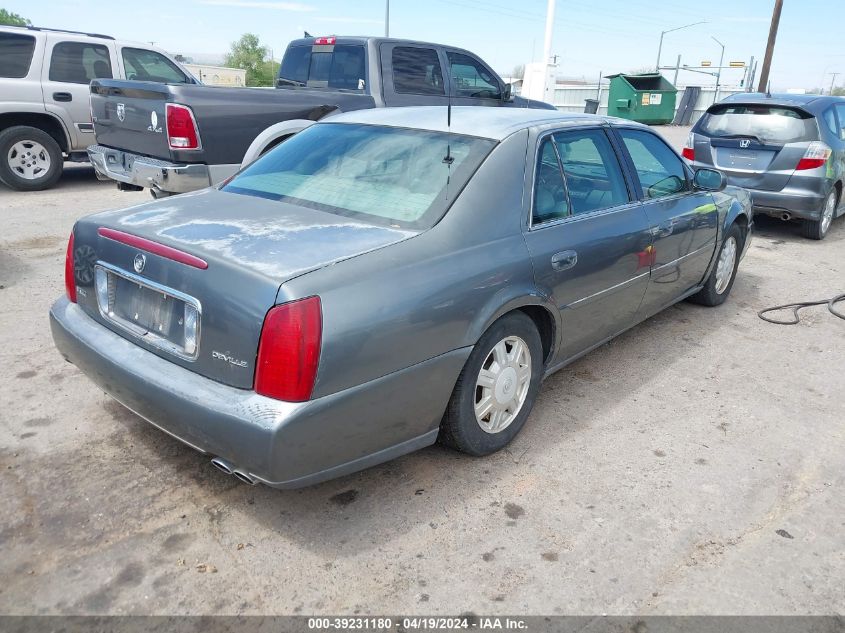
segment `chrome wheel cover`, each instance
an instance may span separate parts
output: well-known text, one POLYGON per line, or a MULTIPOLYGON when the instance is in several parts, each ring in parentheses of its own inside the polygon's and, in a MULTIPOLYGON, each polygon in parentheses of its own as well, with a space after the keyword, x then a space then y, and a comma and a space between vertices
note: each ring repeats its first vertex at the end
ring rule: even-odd
POLYGON ((7 163, 14 174, 26 180, 34 180, 44 177, 51 167, 51 161, 50 154, 44 146, 37 142, 29 140, 23 140, 11 145, 7 155, 7 163))
POLYGON ((737 243, 734 236, 730 236, 723 245, 717 264, 715 289, 717 294, 723 294, 729 285, 733 275, 735 266, 737 251, 737 243))
POLYGON ((836 198, 835 194, 830 194, 826 200, 821 219, 821 232, 823 236, 828 230, 833 219, 836 202, 836 198))
POLYGON ((474 400, 474 410, 477 423, 485 432, 493 434, 500 432, 508 427, 519 413, 527 398, 532 375, 530 350, 524 340, 517 336, 508 336, 497 343, 485 358, 476 381, 474 400))

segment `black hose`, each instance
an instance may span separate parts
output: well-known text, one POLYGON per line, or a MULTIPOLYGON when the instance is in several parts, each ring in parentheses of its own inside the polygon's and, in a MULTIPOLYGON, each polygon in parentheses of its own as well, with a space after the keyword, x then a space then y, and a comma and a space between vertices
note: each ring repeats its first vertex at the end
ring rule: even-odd
POLYGON ((845 314, 833 308, 839 301, 845 301, 845 293, 835 296, 830 299, 815 301, 791 303, 768 308, 758 312, 759 318, 770 323, 781 325, 793 325, 798 324, 800 320, 799 313, 800 310, 807 307, 826 304, 830 312, 841 319, 845 320, 845 314), (763 316, 767 313, 787 309, 792 307, 793 316, 793 320, 787 321, 783 321, 763 316))

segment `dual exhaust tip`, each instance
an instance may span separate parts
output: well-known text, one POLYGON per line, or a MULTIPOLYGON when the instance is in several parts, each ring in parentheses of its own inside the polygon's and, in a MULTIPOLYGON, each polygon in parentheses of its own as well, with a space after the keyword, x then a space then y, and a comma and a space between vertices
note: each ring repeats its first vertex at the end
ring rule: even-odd
POLYGON ((211 458, 212 465, 222 472, 228 475, 232 475, 244 483, 251 485, 255 485, 259 482, 253 477, 244 471, 239 469, 225 459, 218 457, 211 458))

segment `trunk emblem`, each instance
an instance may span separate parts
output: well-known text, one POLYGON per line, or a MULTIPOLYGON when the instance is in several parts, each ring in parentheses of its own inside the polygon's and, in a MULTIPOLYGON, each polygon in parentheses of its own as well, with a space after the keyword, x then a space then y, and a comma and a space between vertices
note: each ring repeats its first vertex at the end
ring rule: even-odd
POLYGON ((146 130, 157 133, 162 133, 162 128, 158 126, 158 119, 156 111, 152 111, 150 117, 151 125, 146 130))
POLYGON ((140 273, 144 270, 146 262, 146 258, 143 253, 139 253, 135 255, 133 262, 133 267, 136 273, 140 273))
POLYGON ((742 139, 744 140, 740 140, 739 144, 740 148, 748 148, 750 145, 751 141, 747 139, 742 139))
POLYGON ((116 110, 117 116, 120 122, 124 122, 125 120, 125 104, 123 103, 118 103, 116 107, 116 110))

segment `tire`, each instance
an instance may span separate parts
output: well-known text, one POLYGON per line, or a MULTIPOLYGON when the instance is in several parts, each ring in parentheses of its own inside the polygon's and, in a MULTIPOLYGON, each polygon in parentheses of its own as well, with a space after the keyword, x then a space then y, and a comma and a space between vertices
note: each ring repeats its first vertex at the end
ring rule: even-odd
POLYGON ((743 233, 740 227, 735 223, 730 227, 720 248, 716 262, 704 286, 700 291, 689 298, 691 302, 707 306, 716 306, 722 304, 728 297, 734 283, 743 245, 743 233), (730 277, 724 277, 729 273, 730 277))
POLYGON ((440 427, 439 441, 452 448, 476 456, 488 455, 505 447, 521 429, 530 413, 539 390, 543 371, 542 342, 537 329, 532 320, 522 312, 513 312, 501 318, 491 325, 475 346, 458 379, 440 427), (477 399, 492 406, 489 412, 477 418, 475 406, 477 399), (478 386, 482 371, 491 384, 487 387, 478 386), (526 378, 522 373, 530 369, 526 378), (497 358, 506 360, 500 364, 497 358))
POLYGON ((0 133, 0 180, 9 188, 20 191, 34 191, 47 189, 55 185, 63 171, 63 156, 60 147, 53 137, 40 129, 28 126, 13 126, 0 133))
POLYGON ((826 235, 835 216, 836 206, 838 196, 836 190, 832 190, 825 199, 820 218, 817 220, 804 220, 802 224, 802 233, 804 237, 815 240, 822 240, 826 235))

